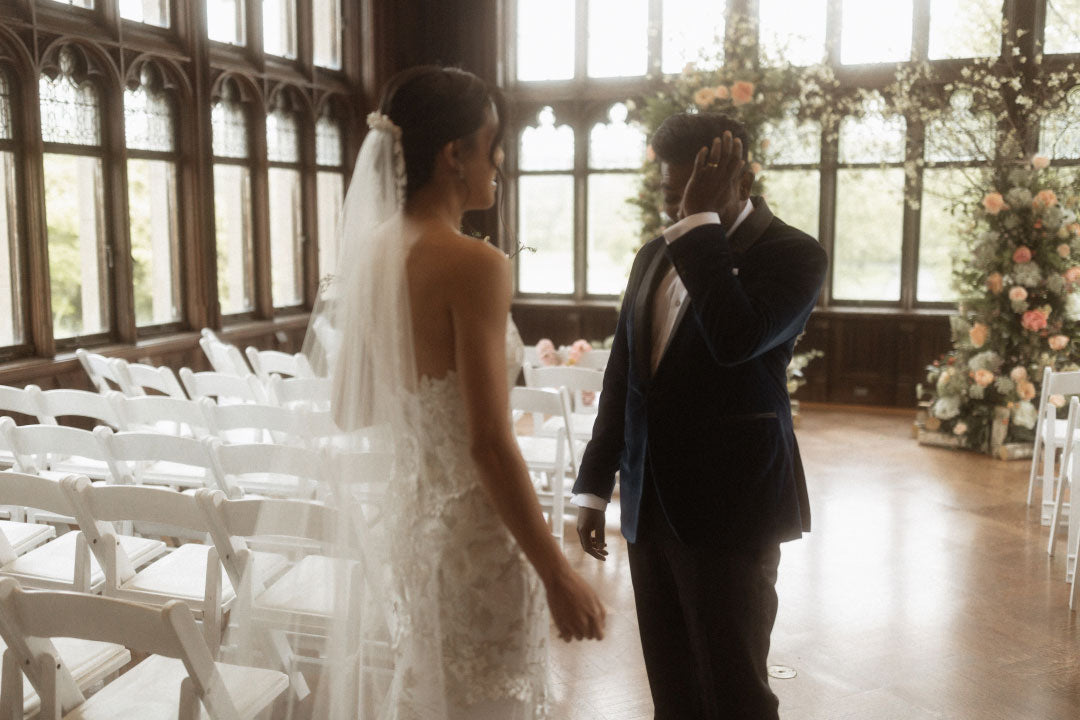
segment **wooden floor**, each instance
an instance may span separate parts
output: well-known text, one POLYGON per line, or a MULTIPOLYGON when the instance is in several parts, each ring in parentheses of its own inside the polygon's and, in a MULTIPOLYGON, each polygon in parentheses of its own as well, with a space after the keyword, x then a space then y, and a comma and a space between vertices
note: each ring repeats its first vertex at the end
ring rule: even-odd
MULTIPOLYGON (((815 529, 801 540, 784 545, 778 587, 780 606, 769 663, 794 667, 796 678, 772 681, 783 720, 1074 720, 1080 716, 1080 612, 1069 613, 1064 575, 1064 539, 1053 559, 1045 554, 1048 529, 1040 526, 1036 510, 1025 507, 1028 461, 1004 462, 972 454, 919 446, 911 437, 911 415, 846 409, 806 408, 798 435, 806 467, 815 529)), ((580 553, 568 525, 567 551, 573 562, 598 589, 610 609, 608 636, 602 643, 552 643, 556 705, 552 717, 561 720, 626 720, 652 718, 652 707, 640 652, 625 544, 617 532, 617 514, 609 512, 609 561, 604 565, 580 553)))

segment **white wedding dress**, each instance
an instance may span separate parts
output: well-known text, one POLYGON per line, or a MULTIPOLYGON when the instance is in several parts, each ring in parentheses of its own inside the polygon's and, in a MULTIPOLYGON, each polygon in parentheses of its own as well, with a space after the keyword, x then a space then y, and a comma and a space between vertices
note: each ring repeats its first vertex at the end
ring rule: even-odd
MULTIPOLYGON (((410 400, 417 436, 412 454, 417 466, 399 475, 410 480, 393 485, 385 507, 389 530, 395 677, 387 699, 387 720, 538 720, 548 717, 548 651, 549 619, 544 590, 536 574, 489 501, 470 453, 464 403, 455 371, 442 378, 422 377, 410 400)), ((508 384, 514 385, 523 358, 523 343, 511 320, 507 327, 506 362, 508 384)))

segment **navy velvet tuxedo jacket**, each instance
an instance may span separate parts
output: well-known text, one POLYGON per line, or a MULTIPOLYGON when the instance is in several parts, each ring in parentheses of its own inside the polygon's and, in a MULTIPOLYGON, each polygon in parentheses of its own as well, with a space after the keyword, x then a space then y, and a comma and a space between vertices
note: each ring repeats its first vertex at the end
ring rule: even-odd
POLYGON ((809 528, 809 506, 803 470, 792 426, 785 374, 794 346, 817 300, 827 270, 827 255, 813 238, 776 218, 761 197, 753 197, 754 209, 729 238, 716 223, 697 227, 668 245, 662 236, 646 244, 636 255, 621 309, 591 440, 586 448, 573 493, 591 493, 610 501, 618 469, 621 485, 622 531, 628 541, 636 542, 643 484, 649 476, 664 514, 676 535, 687 544, 751 550, 767 543, 795 539, 809 528), (673 263, 688 293, 655 374, 651 371, 652 303, 655 288, 673 263))

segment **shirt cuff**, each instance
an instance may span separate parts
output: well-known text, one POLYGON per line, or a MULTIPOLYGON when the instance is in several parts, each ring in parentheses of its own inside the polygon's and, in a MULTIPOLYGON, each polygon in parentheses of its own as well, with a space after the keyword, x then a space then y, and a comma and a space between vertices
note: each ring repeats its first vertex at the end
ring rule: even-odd
POLYGON ((605 511, 608 503, 602 498, 593 494, 583 493, 574 495, 570 501, 572 505, 588 508, 596 510, 605 511))
POLYGON ((707 211, 694 214, 686 217, 667 228, 663 233, 666 244, 671 244, 688 232, 702 225, 709 224, 720 224, 719 213, 712 211, 707 211))

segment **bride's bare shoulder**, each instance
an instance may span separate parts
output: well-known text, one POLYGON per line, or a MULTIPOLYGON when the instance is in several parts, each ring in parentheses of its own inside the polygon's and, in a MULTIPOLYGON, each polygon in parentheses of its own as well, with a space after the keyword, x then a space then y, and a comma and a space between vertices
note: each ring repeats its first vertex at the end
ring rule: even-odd
POLYGON ((505 254, 487 242, 446 229, 438 229, 420 234, 411 253, 410 264, 421 266, 429 272, 442 277, 443 281, 450 285, 483 283, 487 281, 499 283, 508 270, 508 260, 505 254))

